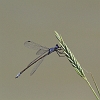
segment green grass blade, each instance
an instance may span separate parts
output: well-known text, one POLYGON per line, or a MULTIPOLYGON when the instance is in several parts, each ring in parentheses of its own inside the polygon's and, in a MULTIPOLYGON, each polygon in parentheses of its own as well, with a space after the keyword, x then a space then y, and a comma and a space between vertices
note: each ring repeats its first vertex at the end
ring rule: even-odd
POLYGON ((66 56, 72 65, 75 69, 75 70, 81 77, 85 77, 85 75, 82 68, 81 67, 79 63, 76 58, 75 58, 73 54, 68 47, 64 42, 61 36, 55 31, 56 38, 57 38, 60 44, 64 50, 64 52, 66 56))
POLYGON ((100 100, 95 92, 87 79, 82 68, 77 60, 73 54, 68 47, 64 42, 61 36, 55 31, 55 35, 59 42, 64 51, 65 54, 71 64, 74 68, 78 75, 80 75, 87 83, 90 88, 97 99, 98 100, 100 100))

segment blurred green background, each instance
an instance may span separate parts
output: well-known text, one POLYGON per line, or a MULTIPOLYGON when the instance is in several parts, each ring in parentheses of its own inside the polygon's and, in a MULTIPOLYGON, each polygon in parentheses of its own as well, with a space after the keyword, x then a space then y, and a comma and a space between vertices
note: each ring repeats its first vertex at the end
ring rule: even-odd
MULTIPOLYGON (((36 72, 35 72, 33 76, 29 75, 31 71, 33 66, 24 73, 17 79, 15 79, 16 74, 27 66, 31 61, 37 57, 35 54, 37 51, 29 49, 24 46, 24 41, 31 40, 35 42, 44 46, 51 47, 55 46, 56 43, 59 43, 55 37, 54 30, 61 34, 65 42, 73 53, 81 65, 83 67, 94 75, 96 81, 100 89, 100 63, 99 65, 100 59, 100 4, 100 0, 25 0, 21 1, 17 0, 0 0, 0 82, 0 99, 3 100, 74 100, 97 100, 86 83, 80 76, 78 76, 69 62, 66 57, 61 58, 55 53, 52 54, 45 58, 43 62, 36 72)), ((94 89, 96 90, 90 75, 86 73, 86 74, 94 89)))

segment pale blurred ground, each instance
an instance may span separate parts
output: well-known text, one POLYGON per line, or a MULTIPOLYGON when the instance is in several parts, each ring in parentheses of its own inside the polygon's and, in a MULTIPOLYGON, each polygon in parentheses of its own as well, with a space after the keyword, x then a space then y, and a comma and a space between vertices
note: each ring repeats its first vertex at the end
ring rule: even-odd
MULTIPOLYGON (((57 54, 54 53, 47 57, 45 59, 41 65, 32 77, 28 74, 31 72, 32 68, 29 69, 24 73, 17 79, 15 79, 16 74, 28 65, 33 59, 38 56, 35 55, 36 51, 27 48, 23 45, 26 40, 31 40, 44 46, 51 47, 58 43, 57 39, 55 37, 54 33, 55 29, 59 34, 61 34, 65 42, 83 67, 89 71, 92 72, 99 87, 100 88, 100 49, 100 0, 22 0, 0 0, 0 63, 0 100, 74 100, 96 100, 96 99, 90 89, 86 83, 82 78, 78 76, 69 62, 66 57, 64 58, 59 58, 57 54)), ((95 89, 93 82, 89 74, 86 74, 94 89, 95 89)))

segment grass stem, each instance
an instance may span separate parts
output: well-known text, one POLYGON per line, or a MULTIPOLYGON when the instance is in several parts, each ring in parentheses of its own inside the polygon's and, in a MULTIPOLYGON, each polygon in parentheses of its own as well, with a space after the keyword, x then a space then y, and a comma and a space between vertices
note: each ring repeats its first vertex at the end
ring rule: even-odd
POLYGON ((60 35, 55 31, 55 35, 59 42, 64 51, 65 54, 71 64, 77 73, 79 75, 85 80, 90 88, 97 99, 98 100, 100 100, 99 98, 92 87, 85 75, 83 70, 81 66, 73 54, 65 43, 60 35))

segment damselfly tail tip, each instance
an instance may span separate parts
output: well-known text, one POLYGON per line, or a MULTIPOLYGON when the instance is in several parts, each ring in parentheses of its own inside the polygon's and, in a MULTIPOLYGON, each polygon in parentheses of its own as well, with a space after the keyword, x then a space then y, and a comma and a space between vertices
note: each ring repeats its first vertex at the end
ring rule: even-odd
POLYGON ((18 73, 15 78, 17 78, 22 74, 18 73))

